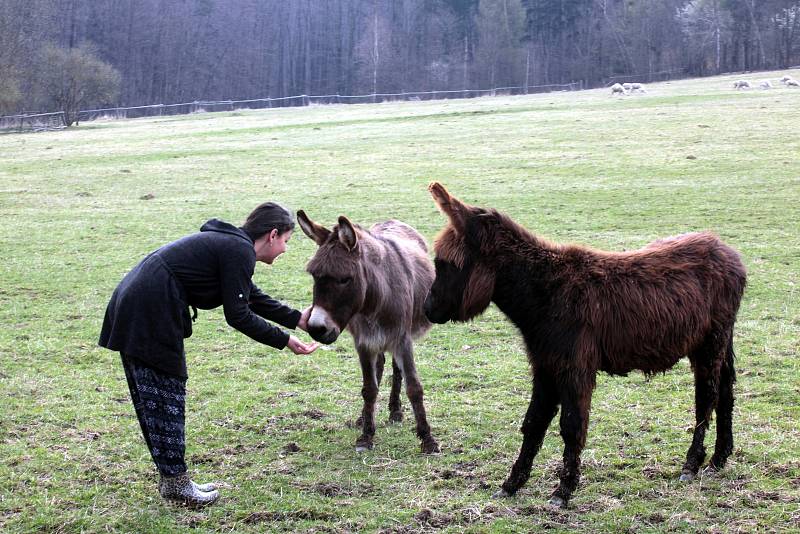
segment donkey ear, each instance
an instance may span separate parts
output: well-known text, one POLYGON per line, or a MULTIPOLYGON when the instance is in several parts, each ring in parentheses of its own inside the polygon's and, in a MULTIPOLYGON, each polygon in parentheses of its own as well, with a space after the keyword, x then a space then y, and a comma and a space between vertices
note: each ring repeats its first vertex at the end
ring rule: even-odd
POLYGON ((450 195, 444 186, 437 182, 433 182, 429 185, 428 189, 438 207, 450 220, 452 224, 458 232, 463 232, 465 227, 468 207, 456 198, 450 195))
POLYGON ((310 220, 303 210, 299 210, 297 213, 298 222, 303 232, 319 246, 323 244, 327 239, 331 232, 331 231, 324 227, 317 224, 310 220))
POLYGON ((358 244, 358 239, 356 230, 352 223, 344 216, 340 216, 338 219, 338 234, 339 240, 345 247, 348 251, 352 251, 358 244))

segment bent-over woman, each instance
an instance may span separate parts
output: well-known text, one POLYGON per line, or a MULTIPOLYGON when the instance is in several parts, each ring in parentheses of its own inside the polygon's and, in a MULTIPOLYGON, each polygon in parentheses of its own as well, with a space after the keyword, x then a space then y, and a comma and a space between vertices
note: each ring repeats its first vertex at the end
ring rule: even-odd
POLYGON ((192 506, 203 506, 213 503, 219 495, 215 484, 195 484, 189 477, 184 459, 185 449, 184 426, 185 386, 188 377, 183 339, 190 336, 197 309, 212 309, 223 305, 225 319, 229 325, 257 341, 278 349, 288 348, 296 354, 311 354, 319 345, 315 343, 306 343, 269 322, 273 322, 289 329, 306 329, 310 309, 299 311, 272 299, 252 282, 256 261, 270 264, 285 251, 295 224, 291 212, 276 203, 268 202, 256 207, 241 228, 216 219, 209 220, 195 233, 163 246, 149 255, 124 277, 114 292, 107 307, 99 342, 101 346, 120 352, 133 403, 145 441, 160 475, 159 492, 163 498, 192 506))

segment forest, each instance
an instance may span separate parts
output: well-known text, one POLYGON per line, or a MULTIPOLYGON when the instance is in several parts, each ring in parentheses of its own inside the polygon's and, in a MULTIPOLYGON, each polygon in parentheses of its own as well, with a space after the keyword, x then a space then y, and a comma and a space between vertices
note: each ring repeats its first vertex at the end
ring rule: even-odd
POLYGON ((800 3, 796 0, 0 0, 0 114, 60 109, 69 98, 74 106, 105 105, 129 106, 207 100, 273 98, 294 95, 359 94, 523 87, 579 82, 583 87, 598 87, 620 80, 650 81, 730 72, 775 69, 800 64, 800 3), (102 89, 65 96, 64 86, 81 86, 78 72, 90 71, 105 82, 102 89))

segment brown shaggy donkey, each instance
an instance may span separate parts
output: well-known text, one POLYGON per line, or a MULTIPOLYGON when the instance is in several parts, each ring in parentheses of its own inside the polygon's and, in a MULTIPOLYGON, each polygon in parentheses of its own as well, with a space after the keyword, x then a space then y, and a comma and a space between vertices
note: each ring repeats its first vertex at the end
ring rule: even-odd
POLYGON ((432 322, 468 321, 484 311, 492 300, 510 319, 524 336, 533 373, 532 399, 521 427, 523 441, 519 456, 497 496, 513 495, 529 479, 532 462, 560 405, 560 430, 565 446, 559 484, 549 503, 564 507, 580 482, 580 454, 585 444, 591 399, 598 370, 621 376, 638 369, 650 375, 668 370, 685 355, 690 359, 695 378, 696 425, 680 480, 692 480, 705 459, 704 439, 714 408, 717 414, 717 439, 709 470, 722 469, 733 448, 732 421, 734 371, 733 328, 747 278, 738 253, 709 233, 695 233, 659 240, 638 251, 617 253, 551 243, 533 234, 495 210, 469 206, 450 196, 443 186, 434 182, 428 190, 449 221, 435 242, 435 280, 425 304, 425 313, 432 322))
POLYGON ((361 420, 363 433, 356 441, 356 451, 362 451, 373 447, 375 403, 383 373, 386 351, 392 352, 393 378, 389 402, 390 422, 402 421, 400 387, 404 376, 406 380, 406 391, 416 419, 416 430, 424 453, 439 453, 439 446, 431 434, 423 402, 423 390, 414 364, 412 340, 423 335, 431 326, 423 311, 423 305, 434 277, 433 268, 427 254, 427 246, 421 235, 408 225, 392 220, 374 225, 368 230, 353 224, 344 216, 339 217, 338 223, 331 231, 311 221, 302 210, 297 212, 300 229, 320 246, 306 268, 314 278, 313 307, 308 324, 308 332, 315 340, 328 344, 334 342, 345 327, 351 332, 359 358, 363 380, 362 395, 364 402, 361 420))

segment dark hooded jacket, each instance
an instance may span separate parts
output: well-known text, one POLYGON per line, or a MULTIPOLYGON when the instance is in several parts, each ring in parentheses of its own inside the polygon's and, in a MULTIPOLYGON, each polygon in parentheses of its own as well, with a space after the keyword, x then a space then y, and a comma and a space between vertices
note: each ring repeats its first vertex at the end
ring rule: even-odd
POLYGON ((201 231, 168 244, 149 255, 124 277, 114 292, 108 305, 98 344, 172 375, 187 377, 183 339, 192 334, 192 319, 189 308, 212 309, 222 305, 227 323, 257 341, 282 350, 287 345, 289 334, 265 321, 261 317, 292 329, 297 327, 301 312, 282 304, 262 292, 252 282, 256 260, 253 240, 241 229, 217 219, 211 219, 201 227, 201 231))

